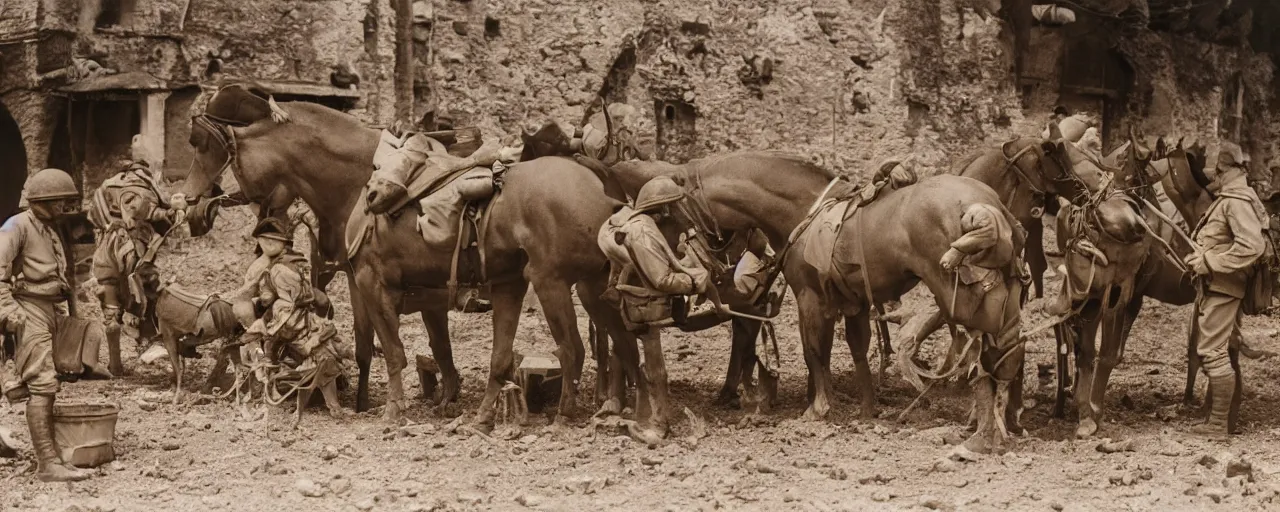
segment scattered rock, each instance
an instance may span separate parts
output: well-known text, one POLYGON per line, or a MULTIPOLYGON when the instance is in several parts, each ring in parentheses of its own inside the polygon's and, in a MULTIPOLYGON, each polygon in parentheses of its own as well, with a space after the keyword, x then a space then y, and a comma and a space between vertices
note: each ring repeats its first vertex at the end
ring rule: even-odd
POLYGON ((1050 503, 1050 508, 1056 511, 1060 512, 1064 510, 1064 505, 1060 503, 1055 501, 1050 503))
POLYGON ((889 492, 884 491, 880 490, 872 493, 871 499, 876 502, 885 502, 889 501, 892 497, 889 492))
POLYGON ((1159 455, 1175 457, 1183 455, 1185 451, 1185 447, 1180 443, 1176 441, 1170 441, 1163 446, 1159 452, 1159 455))
POLYGON ((535 495, 526 493, 522 493, 515 498, 515 501, 521 505, 532 508, 538 507, 544 501, 542 497, 535 495))
POLYGON ((302 479, 298 479, 295 483, 295 488, 302 496, 307 497, 316 498, 324 496, 325 492, 325 489, 309 479, 304 478, 302 479))
POLYGON ((1134 451, 1132 438, 1121 441, 1113 441, 1109 439, 1105 439, 1095 447, 1097 451, 1110 454, 1122 452, 1129 452, 1134 451))
POLYGON ((948 473, 958 471, 960 468, 960 464, 953 459, 943 458, 934 462, 930 469, 931 472, 948 473))
POLYGON ((641 462, 643 465, 651 467, 661 465, 664 461, 662 457, 656 456, 646 455, 641 458, 641 462))
POLYGON ((375 505, 375 501, 373 497, 369 496, 357 502, 354 506, 359 510, 363 512, 366 512, 373 509, 375 505))
POLYGON ((457 502, 467 505, 479 505, 485 501, 485 497, 479 493, 469 492, 462 492, 457 497, 457 502))
POLYGON ((175 451, 181 448, 181 446, 174 442, 164 442, 161 447, 164 451, 175 451))
POLYGON ((1236 459, 1229 462, 1226 469, 1226 474, 1227 478, 1230 478, 1238 476, 1243 476, 1248 482, 1254 482, 1253 467, 1251 463, 1242 459, 1236 459))
POLYGON ((825 472, 830 479, 843 481, 848 479, 848 475, 846 470, 842 468, 834 468, 825 472))
POLYGON ((955 505, 935 498, 925 498, 927 499, 922 499, 921 506, 933 510, 938 510, 946 512, 951 512, 956 509, 955 505))
POLYGON ((1200 491, 1200 495, 1207 497, 1215 503, 1219 503, 1231 494, 1226 489, 1216 488, 1206 488, 1200 491))
POLYGON ((952 449, 948 456, 949 459, 956 462, 976 462, 979 456, 966 448, 961 444, 952 449))
POLYGON ((352 489, 352 485, 351 480, 339 477, 331 481, 328 485, 329 488, 335 495, 340 496, 344 495, 352 489))
POLYGON ((327 445, 322 448, 320 455, 320 459, 327 461, 332 460, 340 456, 336 447, 329 445, 327 445))

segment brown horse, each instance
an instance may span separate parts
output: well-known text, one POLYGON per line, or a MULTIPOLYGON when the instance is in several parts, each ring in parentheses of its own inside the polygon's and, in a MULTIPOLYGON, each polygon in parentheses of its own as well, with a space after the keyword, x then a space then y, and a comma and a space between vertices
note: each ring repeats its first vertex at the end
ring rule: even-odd
POLYGON ((1021 137, 1007 142, 995 148, 988 148, 958 161, 950 173, 977 179, 992 187, 1027 231, 1027 243, 1024 257, 1030 268, 1037 299, 1044 296, 1043 276, 1048 267, 1043 248, 1043 224, 1040 217, 1045 213, 1054 213, 1057 207, 1056 197, 1063 197, 1074 203, 1081 201, 1101 186, 1103 179, 1101 169, 1095 165, 1073 144, 1063 139, 1055 122, 1049 124, 1050 139, 1046 140, 1035 137, 1021 137))
MULTIPOLYGON (((490 289, 494 318, 494 340, 488 384, 476 422, 491 427, 498 396, 504 384, 514 378, 513 342, 527 288, 532 284, 558 346, 556 353, 564 372, 559 413, 571 417, 585 355, 570 291, 577 284, 580 299, 591 318, 616 339, 627 339, 634 348, 634 337, 623 330, 620 314, 599 300, 608 279, 608 261, 595 243, 597 231, 621 203, 605 195, 603 185, 590 170, 565 157, 543 157, 513 165, 501 174, 501 189, 489 200, 487 225, 480 237, 484 282, 490 289)), ((358 287, 370 302, 366 307, 385 346, 398 339, 398 315, 392 313, 409 285, 443 289, 450 280, 456 237, 430 245, 416 230, 418 220, 411 202, 408 210, 398 207, 408 199, 405 187, 396 186, 423 166, 437 165, 445 156, 417 150, 430 144, 406 142, 401 148, 373 160, 378 168, 359 198, 351 226, 367 211, 375 215, 366 246, 351 254, 358 287), (422 258, 433 253, 437 258, 422 258)))
MULTIPOLYGON (((360 371, 357 411, 368 409, 368 379, 373 350, 373 334, 376 330, 387 358, 390 390, 386 417, 397 417, 403 404, 402 372, 407 363, 398 333, 400 314, 421 312, 429 334, 431 347, 443 375, 442 402, 456 399, 460 383, 449 343, 445 284, 449 279, 448 250, 428 246, 416 230, 414 215, 378 216, 361 249, 349 257, 343 234, 353 213, 364 213, 355 207, 371 174, 379 133, 360 124, 355 118, 321 106, 304 103, 285 103, 281 107, 291 119, 281 124, 265 117, 243 128, 211 124, 228 144, 197 145, 197 166, 206 177, 217 172, 231 154, 231 168, 247 197, 259 200, 281 188, 304 199, 320 222, 322 252, 345 259, 352 293, 357 361, 360 371), (208 149, 231 148, 229 152, 208 149), (433 253, 440 258, 422 258, 433 253)), ((594 244, 595 232, 618 203, 604 196, 600 182, 587 170, 566 159, 541 159, 516 165, 508 171, 504 192, 492 201, 487 274, 493 289, 496 345, 511 347, 525 289, 533 282, 557 340, 568 340, 561 351, 567 373, 581 367, 583 353, 567 283, 582 281, 596 289, 579 291, 586 308, 609 332, 624 335, 617 313, 597 307, 593 300, 603 292, 606 262, 594 244)), ((492 364, 495 379, 513 372, 510 350, 498 350, 492 364)), ((567 375, 561 413, 571 413, 576 375, 567 375)), ((492 424, 493 409, 481 411, 481 423, 492 424)))
MULTIPOLYGON (((867 353, 870 341, 870 304, 896 299, 923 281, 930 289, 949 320, 996 339, 981 352, 982 367, 995 376, 974 379, 980 426, 965 446, 982 453, 999 447, 1004 439, 1007 407, 1006 397, 1020 402, 1020 376, 1023 357, 1020 332, 1020 273, 1011 263, 993 289, 983 295, 978 285, 961 285, 938 264, 942 255, 961 234, 960 219, 969 206, 982 203, 1000 209, 1010 223, 1016 222, 991 188, 972 178, 946 175, 933 177, 885 194, 844 219, 831 241, 833 274, 826 274, 807 261, 805 245, 822 241, 811 235, 814 216, 854 192, 855 186, 798 157, 775 152, 741 152, 693 161, 680 166, 631 160, 612 167, 615 176, 635 176, 647 173, 633 168, 649 166, 652 172, 683 173, 691 189, 689 201, 724 230, 762 229, 774 247, 781 247, 782 271, 796 296, 805 358, 810 380, 810 405, 804 418, 821 420, 831 408, 832 391, 830 360, 835 318, 844 315, 865 417, 872 415, 874 399, 867 353)), ((1016 252, 1022 251, 1023 237, 1019 234, 1012 240, 1016 252)))
MULTIPOLYGON (((1180 147, 1152 163, 1152 152, 1131 140, 1113 185, 1088 204, 1078 206, 1064 203, 1059 218, 1059 247, 1063 249, 1066 271, 1062 294, 1054 312, 1075 317, 1057 326, 1059 379, 1055 416, 1062 417, 1065 405, 1066 346, 1071 339, 1076 360, 1075 389, 1079 420, 1076 436, 1085 437, 1096 434, 1102 417, 1105 393, 1111 372, 1122 361, 1125 342, 1147 296, 1174 306, 1194 303, 1195 290, 1180 261, 1192 248, 1171 230, 1180 229, 1159 213, 1154 186, 1158 179, 1173 203, 1191 216, 1204 211, 1184 199, 1199 186, 1179 181, 1191 180, 1191 160, 1180 147), (1098 327, 1102 327, 1101 344, 1095 348, 1098 327)), ((1193 384, 1195 359, 1193 345, 1188 380, 1193 384)), ((1163 140, 1158 153, 1165 154, 1163 140)))

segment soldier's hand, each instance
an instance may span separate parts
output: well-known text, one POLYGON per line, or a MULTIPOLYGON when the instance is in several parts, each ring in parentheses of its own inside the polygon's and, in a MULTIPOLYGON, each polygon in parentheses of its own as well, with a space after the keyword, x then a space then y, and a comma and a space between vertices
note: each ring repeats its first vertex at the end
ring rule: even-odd
POLYGON ((7 324, 9 329, 16 332, 24 327, 27 321, 27 315, 20 307, 13 307, 4 310, 0 310, 0 320, 7 324))
POLYGON ((1208 275, 1210 272, 1203 252, 1197 251, 1192 254, 1187 256, 1184 261, 1190 270, 1197 275, 1208 275))
POLYGON ((955 269, 961 262, 963 260, 964 254, 954 248, 950 248, 943 256, 940 261, 940 265, 946 270, 950 271, 955 269))
POLYGON ((170 200, 170 204, 173 209, 180 210, 184 210, 188 208, 188 201, 184 193, 174 193, 170 200))

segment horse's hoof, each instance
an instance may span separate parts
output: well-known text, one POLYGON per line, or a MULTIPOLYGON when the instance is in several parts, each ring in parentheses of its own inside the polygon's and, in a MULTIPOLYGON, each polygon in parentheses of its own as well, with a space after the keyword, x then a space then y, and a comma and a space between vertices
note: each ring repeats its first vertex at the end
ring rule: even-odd
POLYGON ((395 401, 389 401, 384 408, 383 420, 393 423, 398 423, 401 417, 401 406, 395 401))
POLYGON ((1091 437, 1098 431, 1098 425, 1092 418, 1086 418, 1081 420, 1076 430, 1076 438, 1083 439, 1091 437))
POLYGON ((634 423, 628 424, 628 432, 630 437, 637 442, 650 446, 655 446, 660 444, 664 441, 665 435, 665 430, 641 425, 634 423))
POLYGON ((827 408, 818 409, 815 405, 811 405, 802 416, 802 420, 807 421, 824 421, 827 412, 827 408))
POLYGON ((109 365, 108 369, 114 377, 120 377, 125 375, 125 370, 123 364, 117 365, 109 365))
POLYGON ((975 433, 962 444, 963 448, 975 454, 990 454, 993 449, 992 444, 986 435, 980 435, 979 433, 975 433))
POLYGON ((620 400, 616 398, 610 398, 603 403, 601 407, 592 417, 600 417, 620 414, 622 411, 620 400))

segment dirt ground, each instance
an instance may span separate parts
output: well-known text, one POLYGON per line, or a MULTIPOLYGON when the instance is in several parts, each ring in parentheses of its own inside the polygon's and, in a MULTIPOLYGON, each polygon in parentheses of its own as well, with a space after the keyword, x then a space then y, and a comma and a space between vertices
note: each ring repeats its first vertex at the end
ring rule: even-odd
MULTIPOLYGON (((116 459, 83 484, 42 484, 33 477, 30 459, 0 460, 0 509, 105 511, 162 510, 453 510, 534 508, 556 510, 847 510, 882 509, 987 510, 1263 509, 1280 500, 1280 452, 1274 448, 1280 429, 1280 378, 1272 360, 1245 361, 1248 396, 1243 411, 1245 433, 1226 443, 1189 436, 1193 413, 1179 408, 1185 373, 1184 349, 1187 309, 1151 303, 1138 321, 1121 365, 1114 374, 1100 437, 1131 442, 1131 451, 1102 453, 1101 439, 1073 440, 1075 421, 1051 419, 1052 374, 1036 368, 1053 364, 1052 332, 1040 333, 1028 341, 1028 394, 1037 404, 1022 416, 1029 435, 1014 440, 1012 452, 968 462, 948 460, 952 445, 963 436, 969 398, 962 385, 936 386, 901 425, 893 420, 917 395, 892 369, 876 395, 881 419, 859 422, 849 356, 838 341, 834 359, 839 400, 826 422, 800 421, 805 405, 805 372, 792 305, 785 310, 778 328, 782 358, 781 406, 769 416, 749 418, 745 412, 709 405, 722 382, 729 349, 727 326, 696 334, 670 333, 665 342, 676 409, 706 420, 706 436, 697 440, 687 416, 678 413, 668 444, 653 449, 631 441, 614 428, 592 428, 586 420, 560 427, 535 414, 523 428, 500 423, 490 439, 448 429, 459 413, 469 422, 482 394, 491 338, 489 314, 451 314, 456 361, 465 380, 460 407, 440 413, 419 400, 405 414, 415 425, 404 435, 382 420, 380 408, 348 419, 332 420, 321 407, 310 408, 298 430, 290 430, 292 406, 238 408, 229 401, 189 395, 186 405, 170 405, 169 365, 139 366, 130 340, 124 343, 130 374, 119 380, 66 385, 60 400, 108 400, 121 406, 115 439, 116 459)), ((233 289, 250 258, 249 211, 225 211, 211 237, 174 241, 162 264, 182 284, 208 293, 233 289)), ((532 298, 516 339, 521 353, 550 352, 555 345, 532 298)), ((1254 348, 1277 352, 1280 321, 1249 317, 1244 332, 1254 348)), ((430 353, 420 318, 405 316, 403 334, 412 355, 430 353)), ((338 324, 349 341, 351 322, 344 278, 330 287, 339 309, 338 324)), ((0 421, 27 442, 22 410, 0 404, 0 421)), ((210 369, 211 357, 189 363, 187 390, 194 392, 210 369)), ((386 394, 384 365, 375 359, 373 397, 378 405, 386 394)), ((594 364, 588 360, 583 402, 586 407, 594 385, 594 364)), ((420 395, 416 376, 406 375, 411 397, 420 395)), ((1042 318, 1033 302, 1026 317, 1029 325, 1042 318)), ((341 396, 345 408, 354 407, 354 389, 341 396)), ((907 302, 909 307, 925 302, 918 291, 907 302)))

